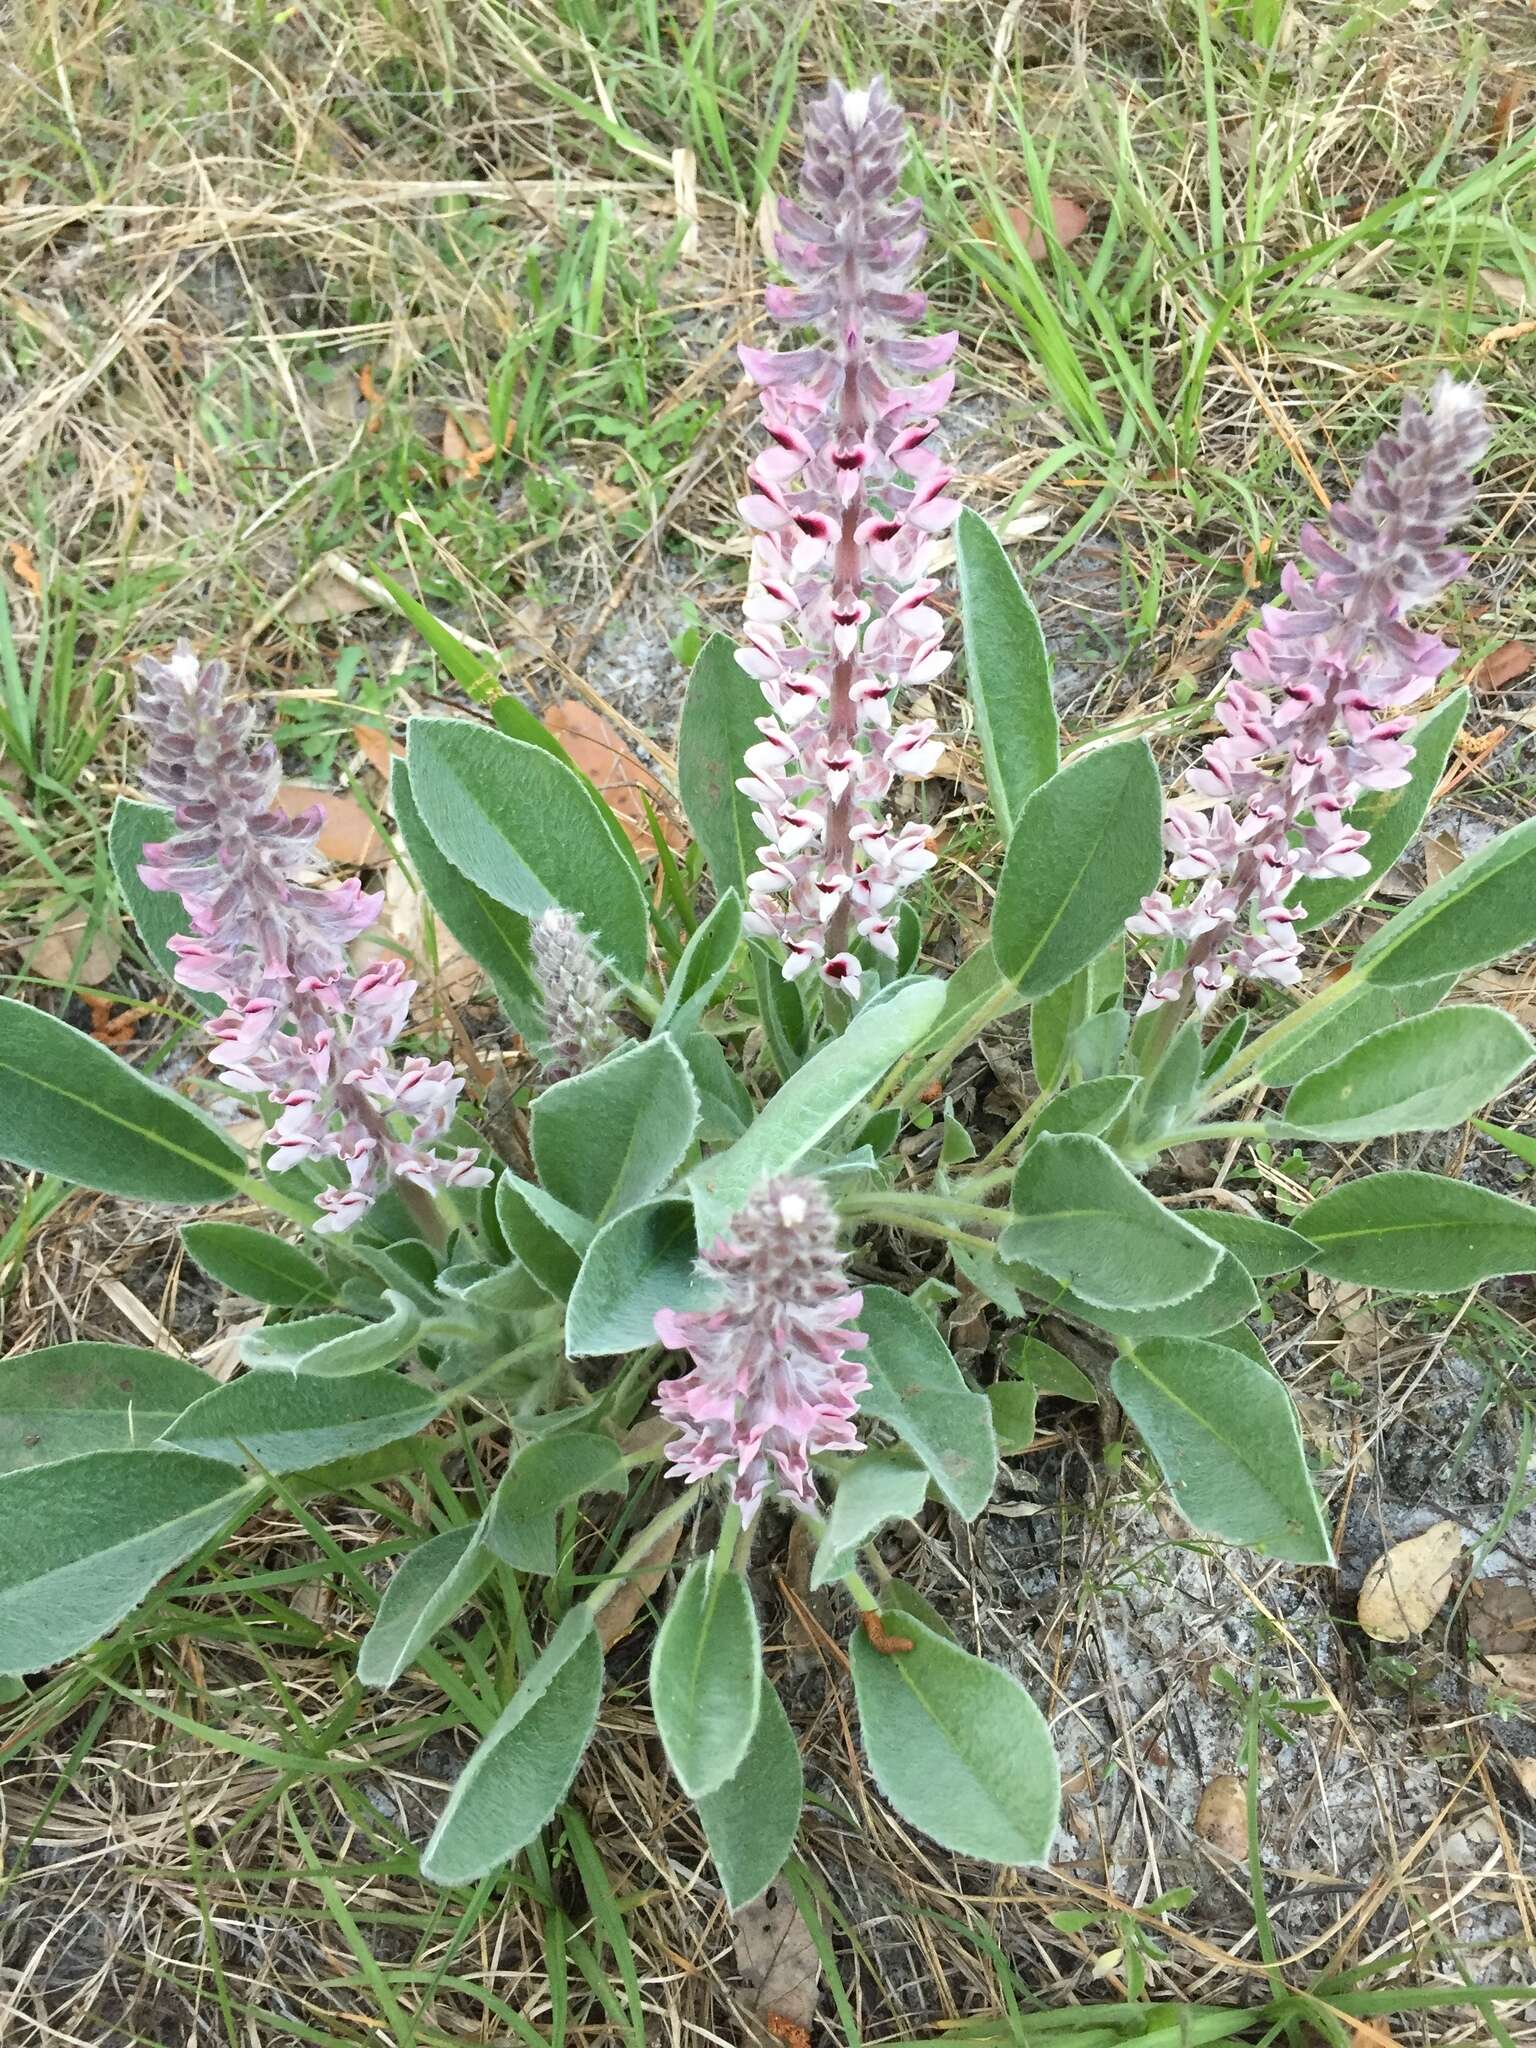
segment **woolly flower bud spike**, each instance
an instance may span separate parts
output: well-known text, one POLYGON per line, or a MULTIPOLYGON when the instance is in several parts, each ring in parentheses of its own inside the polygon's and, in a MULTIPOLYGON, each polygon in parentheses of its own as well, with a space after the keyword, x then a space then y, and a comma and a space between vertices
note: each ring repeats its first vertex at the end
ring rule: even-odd
POLYGON ((755 533, 746 614, 748 644, 736 659, 760 685, 769 707, 739 786, 755 801, 762 867, 748 881, 747 930, 784 943, 786 978, 815 967, 825 983, 858 997, 861 967, 848 948, 856 932, 877 952, 896 957, 894 898, 934 862, 921 823, 892 833, 880 809, 895 777, 930 774, 942 750, 929 720, 892 728, 892 700, 902 687, 927 685, 949 666, 928 568, 932 544, 959 509, 944 493, 951 476, 927 443, 954 379, 945 367, 958 336, 903 334, 926 312, 924 293, 909 287, 925 240, 917 201, 897 194, 906 148, 906 120, 879 79, 863 92, 832 84, 806 115, 801 204, 781 201, 778 253, 792 284, 770 288, 766 302, 773 317, 815 331, 813 344, 783 351, 742 348, 742 364, 761 389, 763 421, 773 445, 752 463, 742 516, 755 533))
POLYGON ((142 684, 135 715, 150 741, 143 786, 171 810, 178 830, 168 841, 146 846, 139 874, 147 888, 180 896, 193 933, 170 940, 181 985, 220 996, 228 1006, 210 1025, 213 1059, 234 1086, 267 1096, 281 1111, 269 1133, 272 1171, 307 1162, 335 1162, 346 1180, 319 1193, 317 1231, 342 1231, 363 1216, 395 1178, 426 1192, 489 1181, 473 1150, 437 1151, 456 1111, 460 1085, 449 1065, 415 1057, 395 1067, 389 1050, 404 1027, 415 986, 395 959, 353 975, 345 948, 374 921, 380 898, 365 895, 356 880, 321 886, 300 880, 325 866, 315 847, 320 810, 290 820, 275 803, 280 767, 271 741, 254 738, 252 709, 227 699, 224 663, 203 664, 183 642, 166 664, 148 656, 138 666, 142 684))
POLYGON ((1330 537, 1309 523, 1302 528, 1299 550, 1313 577, 1288 564, 1280 582, 1290 607, 1271 603, 1233 660, 1233 673, 1215 714, 1224 731, 1185 778, 1190 795, 1170 804, 1164 825, 1172 879, 1193 887, 1147 897, 1127 930, 1183 942, 1184 958, 1154 973, 1143 1008, 1191 998, 1203 1014, 1236 973, 1289 986, 1300 978, 1297 909, 1287 901, 1298 880, 1366 875, 1368 832, 1347 822, 1350 808, 1365 790, 1388 790, 1407 782, 1414 749, 1402 738, 1411 721, 1395 715, 1420 701, 1455 657, 1453 648, 1404 624, 1403 613, 1441 592, 1467 565, 1445 542, 1473 501, 1473 475, 1491 439, 1479 390, 1445 376, 1436 381, 1427 412, 1411 395, 1405 399, 1400 427, 1374 444, 1350 498, 1329 513, 1330 537))
POLYGON ((621 1036, 610 1014, 613 996, 605 978, 603 965, 575 915, 552 906, 533 924, 531 938, 533 966, 541 990, 549 1052, 543 1066, 546 1078, 553 1081, 574 1076, 599 1063, 621 1044, 621 1036))
POLYGON ((849 1290, 832 1212, 816 1181, 780 1179, 761 1184, 713 1247, 701 1255, 700 1270, 723 1285, 723 1305, 710 1311, 658 1311, 654 1326, 661 1343, 692 1355, 693 1370, 658 1387, 657 1409, 680 1430, 669 1446, 673 1474, 694 1482, 716 1474, 730 1482, 731 1495, 749 1522, 767 1492, 808 1507, 817 1499, 809 1461, 816 1452, 860 1450, 852 1418, 868 1380, 862 1365, 847 1355, 867 1341, 851 1323, 862 1307, 862 1293, 849 1290))

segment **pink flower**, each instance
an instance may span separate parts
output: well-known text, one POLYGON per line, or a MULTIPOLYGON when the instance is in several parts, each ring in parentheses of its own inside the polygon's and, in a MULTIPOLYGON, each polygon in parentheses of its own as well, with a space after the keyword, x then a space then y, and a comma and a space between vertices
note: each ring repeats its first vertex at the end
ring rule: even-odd
POLYGON ((753 491, 739 507, 754 540, 741 667, 759 683, 773 715, 758 722, 766 740, 748 749, 742 782, 765 842, 749 884, 746 929, 783 943, 787 978, 816 966, 822 981, 857 997, 862 968, 847 946, 855 931, 880 952, 893 953, 888 919, 871 923, 866 879, 883 889, 882 906, 932 864, 889 835, 880 810, 896 777, 931 774, 943 749, 926 721, 891 732, 894 693, 935 680, 949 664, 940 612, 924 601, 937 586, 926 573, 933 541, 959 509, 944 493, 951 476, 927 444, 953 378, 944 370, 958 336, 902 334, 926 312, 925 295, 908 287, 924 243, 917 202, 897 193, 906 149, 906 122, 881 81, 865 92, 832 85, 807 113, 801 204, 781 201, 778 253, 791 282, 767 293, 772 316, 817 331, 814 345, 777 352, 743 347, 741 361, 762 392, 763 419, 772 444, 749 467, 753 491))
POLYGON ((1402 612, 1436 595, 1465 568, 1465 558, 1446 547, 1447 534, 1472 503, 1472 478, 1491 437, 1477 388, 1441 377, 1426 412, 1410 395, 1397 434, 1383 436, 1369 453, 1350 499, 1330 512, 1331 541, 1310 523, 1301 529, 1300 550, 1314 577, 1288 564, 1280 581, 1290 607, 1271 603, 1233 658, 1233 671, 1215 715, 1223 730, 1185 779, 1193 797, 1170 803, 1164 824, 1172 879, 1201 885, 1177 898, 1158 891, 1126 925, 1134 935, 1171 937, 1185 948, 1182 960, 1161 963, 1148 988, 1144 1009, 1190 996, 1203 1013, 1236 973, 1291 986, 1300 976, 1296 917, 1285 901, 1298 880, 1365 876, 1368 833, 1345 819, 1364 790, 1390 790, 1409 781, 1413 750, 1403 739, 1410 720, 1391 715, 1421 700, 1454 657, 1452 648, 1403 624, 1402 612))
POLYGON ((318 886, 302 879, 325 865, 315 849, 320 810, 290 820, 274 803, 280 772, 272 743, 254 738, 251 708, 227 699, 224 663, 200 664, 184 642, 166 664, 148 656, 138 665, 142 684, 135 715, 150 738, 143 784, 173 814, 178 830, 167 842, 146 847, 139 874, 147 887, 180 896, 196 935, 171 939, 181 985, 221 996, 228 1007, 209 1025, 212 1058, 232 1085, 265 1096, 282 1110, 269 1132, 271 1171, 332 1161, 344 1167, 348 1183, 319 1193, 317 1231, 342 1231, 363 1216, 396 1176, 427 1190, 485 1183, 491 1176, 465 1151, 446 1159, 433 1148, 454 1119, 460 1085, 450 1066, 413 1058, 395 1070, 389 1050, 404 1028, 414 987, 399 960, 385 960, 354 977, 345 949, 374 919, 379 899, 365 894, 356 880, 318 886))
POLYGON ((853 1427, 858 1398, 869 1382, 861 1364, 847 1356, 867 1341, 851 1323, 862 1307, 862 1293, 849 1290, 836 1239, 836 1220, 816 1181, 775 1179, 760 1185, 716 1244, 701 1256, 700 1268, 723 1285, 723 1303, 712 1311, 661 1309, 654 1320, 661 1343, 692 1355, 693 1370, 658 1387, 657 1409, 680 1430, 669 1446, 671 1473, 694 1482, 716 1474, 730 1481, 731 1495, 749 1521, 768 1491, 809 1508, 817 1499, 809 1459, 821 1451, 856 1452, 862 1447, 853 1427))

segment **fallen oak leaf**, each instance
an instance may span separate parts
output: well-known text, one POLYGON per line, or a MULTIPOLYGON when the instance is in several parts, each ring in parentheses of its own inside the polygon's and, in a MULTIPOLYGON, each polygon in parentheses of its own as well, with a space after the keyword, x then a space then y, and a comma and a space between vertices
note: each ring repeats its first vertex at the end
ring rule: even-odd
POLYGON ((1523 640, 1513 639, 1490 651, 1476 667, 1470 679, 1473 687, 1484 692, 1498 692, 1528 674, 1536 662, 1536 650, 1523 640))
POLYGON ((1457 1522, 1446 1520, 1392 1546, 1367 1570, 1357 1602, 1357 1619, 1365 1633, 1378 1642, 1401 1643, 1423 1633, 1450 1595, 1455 1568, 1465 1544, 1465 1536, 1457 1522))
MULTIPOLYGON (((1088 214, 1079 202, 1067 196, 1051 193, 1048 197, 1054 240, 1063 250, 1079 237, 1088 225, 1088 214)), ((1029 260, 1040 261, 1047 254, 1047 242, 1031 207, 1021 206, 1008 208, 1008 216, 1029 260)))
POLYGON ((644 857, 656 850, 643 799, 648 796, 662 822, 663 838, 675 854, 685 845, 685 835, 674 819, 675 805, 658 778, 637 757, 618 731, 594 706, 569 698, 550 706, 541 719, 546 730, 559 740, 576 767, 586 775, 606 800, 635 849, 644 857))
POLYGON ((819 1998, 821 1963, 817 1945, 790 1889, 782 1883, 770 1885, 762 1897, 734 1917, 737 1966, 751 1993, 746 2010, 772 2038, 790 2045, 796 2038, 791 2029, 809 2030, 819 1998))
POLYGON ((345 866, 362 868, 378 865, 388 857, 389 849, 362 805, 343 792, 297 783, 282 783, 276 794, 277 805, 291 818, 318 807, 323 816, 315 847, 326 859, 345 866))

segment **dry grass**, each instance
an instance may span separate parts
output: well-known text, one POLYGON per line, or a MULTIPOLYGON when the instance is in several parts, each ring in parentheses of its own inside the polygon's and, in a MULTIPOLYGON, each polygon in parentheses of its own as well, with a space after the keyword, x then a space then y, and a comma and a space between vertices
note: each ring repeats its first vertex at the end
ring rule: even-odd
MULTIPOLYGON (((122 713, 128 652, 189 630, 234 652, 317 773, 353 773, 352 720, 389 721, 439 687, 420 645, 383 609, 351 609, 330 566, 403 575, 537 700, 588 687, 664 745, 689 621, 730 623, 741 578, 733 516, 749 421, 732 349, 756 324, 761 196, 794 83, 883 63, 917 115, 941 310, 965 330, 968 374, 951 435, 970 500, 1037 526, 1018 551, 1056 643, 1068 718, 1165 713, 1208 689, 1271 541, 1342 480, 1407 385, 1459 363, 1484 380, 1501 421, 1473 594, 1450 626, 1472 654, 1531 630, 1536 57, 1527 9, 1303 5, 790 4, 661 10, 646 0, 378 0, 350 9, 161 3, 32 8, 13 26, 0 97, 13 162, 0 195, 0 544, 19 653, 67 647, 30 738, 0 778, 9 965, 20 972, 65 899, 111 922, 102 825, 133 764, 122 713), (1089 204, 1088 236, 1030 271, 1000 223, 1037 178, 1089 204), (459 443, 505 417, 508 446, 467 466, 459 443)), ((1401 2000, 1440 1986, 1456 2003, 1391 2019, 1394 2041, 1536 2041, 1536 2013, 1478 2010, 1457 1987, 1532 1978, 1532 1724, 1472 1684, 1460 1612, 1401 1660, 1374 1654, 1350 1623, 1351 1593, 1384 1542, 1448 1513, 1497 1546, 1483 1570, 1536 1571, 1536 1517, 1514 1499, 1533 1401, 1529 1330, 1476 1302, 1436 1321, 1283 1295, 1271 1341, 1325 1451, 1344 1568, 1338 1581, 1188 1546, 1137 1462, 1106 1464, 1093 1420, 1064 1415, 974 1532, 931 1520, 899 1560, 964 1637, 1018 1669, 1051 1713, 1070 1775, 1061 1860, 1048 1876, 1000 1877, 904 1833, 865 1780, 840 1655, 847 1617, 811 1610, 769 1548, 759 1596, 813 1792, 799 1881, 830 1957, 816 2037, 911 2041, 1011 2010, 1154 1996, 1217 2009, 1359 1973, 1401 2000), (1195 1833, 1202 1788, 1245 1767, 1245 1708, 1240 1693, 1322 1703, 1256 1735, 1260 1876, 1279 1964, 1265 1964, 1251 1873, 1195 1833)), ((269 1511, 141 1625, 7 1714, 0 2033, 11 2044, 739 2041, 750 2000, 696 1824, 662 1771, 639 1676, 644 1632, 615 1654, 613 1689, 568 1822, 505 1889, 444 1900, 414 1880, 414 1856, 468 1741, 442 1694, 419 1679, 365 1700, 350 1673, 383 1550, 429 1500, 397 1485, 345 1503, 269 1511)), ((162 1217, 32 1189, 1 1252, 8 1350, 85 1335, 217 1354, 216 1305, 162 1217)), ((1464 829, 1528 804, 1536 762, 1529 681, 1480 700, 1455 812, 1464 829)), ((960 1074, 981 1118, 1010 1073, 1004 1041, 960 1074)), ((145 994, 129 939, 111 1000, 145 994)), ((956 857, 987 852, 962 809, 956 857)))

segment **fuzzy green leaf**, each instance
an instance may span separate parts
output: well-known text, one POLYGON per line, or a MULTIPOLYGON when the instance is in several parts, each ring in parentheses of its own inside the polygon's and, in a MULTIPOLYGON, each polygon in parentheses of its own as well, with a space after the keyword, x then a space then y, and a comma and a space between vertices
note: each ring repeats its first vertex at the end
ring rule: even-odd
POLYGON ((929 1319, 906 1297, 884 1287, 865 1287, 859 1322, 870 1340, 861 1357, 871 1384, 859 1398, 860 1411, 887 1423, 924 1464, 942 1496, 966 1521, 973 1520, 989 1502, 995 1481, 997 1457, 988 1404, 964 1379, 947 1346, 929 1319))
POLYGON ((717 632, 705 643, 690 674, 680 722, 677 745, 679 793, 692 835, 702 850, 718 893, 733 889, 743 903, 747 896, 746 878, 758 865, 756 850, 762 836, 753 821, 751 801, 736 787, 745 750, 760 739, 754 721, 764 710, 761 692, 735 661, 736 642, 717 632))
POLYGON ((663 1187, 687 1153, 698 1119, 698 1098, 686 1060, 673 1039, 664 1034, 623 1051, 591 1069, 544 1089, 529 1116, 532 1153, 544 1188, 564 1205, 599 1222, 623 1213, 663 1187))
POLYGON ((555 1299, 567 1299, 575 1283, 583 1255, 594 1233, 591 1222, 535 1184, 524 1182, 508 1169, 497 1183, 495 1200, 498 1223, 514 1255, 539 1284, 555 1299))
POLYGON ((307 1375, 291 1380, 271 1372, 251 1372, 207 1392, 167 1428, 162 1440, 182 1450, 227 1462, 253 1462, 274 1475, 303 1470, 370 1451, 416 1434, 442 1412, 446 1398, 388 1371, 338 1378, 319 1378, 307 1375))
POLYGON ((704 1557, 689 1566, 659 1630, 650 1666, 650 1688, 658 1732, 676 1777, 688 1795, 696 1800, 720 1789, 736 1772, 745 1758, 760 1713, 763 1682, 757 1621, 745 1580, 737 1573, 704 1557))
POLYGON ((268 1231, 234 1223, 201 1221, 181 1226, 182 1241, 195 1262, 216 1281, 256 1302, 283 1307, 311 1307, 332 1293, 332 1285, 323 1269, 298 1247, 268 1231))
POLYGON ((1207 1238, 1150 1194, 1097 1137, 1071 1133, 1041 1138, 1022 1158, 1011 1191, 1012 1218, 998 1241, 1005 1259, 1023 1259, 1065 1283, 1081 1298, 1101 1308, 1140 1310, 1162 1307, 1193 1295, 1213 1277, 1220 1252, 1207 1238))
POLYGON ((580 1604, 569 1611, 457 1781, 420 1862, 424 1879, 443 1886, 468 1885, 508 1861, 537 1836, 567 1793, 596 1723, 602 1687, 602 1654, 589 1608, 580 1604))
POLYGON ((777 1693, 766 1683, 762 1686, 759 1715, 746 1754, 733 1775, 714 1791, 698 1799, 698 1813, 732 1913, 759 1896, 778 1875, 793 1846, 803 1805, 803 1771, 798 1745, 777 1693))
POLYGON ((773 1175, 793 1172, 881 1080, 890 1067, 931 1029, 944 1002, 944 985, 935 979, 915 979, 876 997, 856 1014, 843 1035, 825 1045, 782 1085, 742 1138, 695 1169, 687 1181, 698 1213, 700 1243, 711 1242, 758 1184, 773 1175))
POLYGON ((614 1440, 593 1431, 569 1428, 528 1443, 518 1454, 498 1486, 484 1524, 484 1541, 500 1560, 520 1570, 552 1575, 558 1565, 557 1518, 562 1509, 589 1491, 624 1492, 625 1478, 620 1454, 614 1440))
POLYGON ((494 1554, 480 1541, 480 1524, 472 1523, 441 1533, 414 1548, 397 1569, 383 1595, 378 1612, 360 1647, 357 1666, 358 1682, 371 1688, 388 1686, 416 1662, 423 1648, 441 1633, 470 1600, 495 1564, 494 1554))
POLYGON ((655 1343, 654 1316, 659 1308, 689 1309, 709 1305, 714 1296, 696 1271, 698 1249, 692 1205, 682 1198, 669 1197, 633 1209, 604 1225, 592 1240, 569 1300, 565 1330, 565 1349, 570 1358, 616 1353, 655 1343))
POLYGON ((1369 938, 1356 957, 1353 971, 1373 984, 1396 987, 1420 983, 1449 972, 1460 974, 1495 961, 1536 938, 1536 817, 1505 831, 1414 899, 1369 938))
POLYGON ((391 806, 409 865, 435 916, 486 975, 504 1010, 522 1035, 538 1045, 544 1041, 543 997, 531 965, 529 918, 487 893, 449 861, 438 847, 417 805, 405 759, 395 758, 391 774, 391 806))
POLYGON ((1059 727, 1051 690, 1051 666, 1037 612, 1016 575, 1000 541, 982 518, 967 508, 961 512, 955 530, 955 547, 968 683, 968 698, 974 710, 992 803, 1006 844, 1028 797, 1059 768, 1059 727))
POLYGON ((1273 1374, 1234 1349, 1193 1339, 1149 1339, 1138 1344, 1112 1369, 1111 1388, 1157 1458, 1180 1511, 1194 1528, 1298 1564, 1333 1564, 1332 1548, 1307 1468, 1295 1412, 1287 1391, 1273 1374))
POLYGON ((1261 1305, 1254 1284, 1235 1255, 1222 1251, 1211 1280, 1188 1297, 1165 1306, 1141 1311, 1103 1307, 1085 1302, 1066 1285, 1024 1261, 1008 1261, 1004 1273, 1019 1288, 1044 1304, 1124 1338, 1172 1335, 1207 1336, 1223 1330, 1257 1312, 1261 1305))
POLYGON ((1283 1112, 1286 1127, 1347 1144, 1387 1135, 1452 1128, 1485 1107, 1515 1080, 1536 1050, 1528 1034, 1511 1016, 1491 1006, 1457 1005, 1390 1025, 1366 1038, 1339 1059, 1309 1075, 1292 1090, 1283 1112))
POLYGON ((0 1474, 55 1462, 91 1451, 146 1448, 183 1412, 214 1384, 195 1365, 148 1350, 101 1342, 78 1342, 49 1347, 0 1360, 0 1474))
POLYGON ((590 786, 556 755, 459 718, 432 717, 411 719, 407 734, 409 782, 424 824, 442 855, 490 897, 531 919, 554 905, 579 915, 598 948, 624 979, 638 983, 645 969, 648 925, 645 897, 634 866, 616 844, 590 786))
POLYGON ((1250 1276, 1260 1278, 1294 1271, 1308 1264, 1313 1248, 1308 1239, 1296 1231, 1271 1221, 1226 1210, 1202 1209, 1196 1212, 1201 1232, 1234 1256, 1250 1276))
POLYGON ((1061 986, 1105 949, 1146 894, 1157 887, 1162 865, 1162 792, 1153 757, 1145 742, 1132 739, 1078 755, 1028 798, 1008 847, 993 911, 992 944, 999 968, 1025 998, 1036 999, 1061 986))
POLYGON ((1472 1287, 1492 1277, 1536 1273, 1536 1212, 1524 1203, 1442 1175, 1408 1171, 1380 1172, 1344 1184, 1314 1201, 1298 1220, 1315 1249, 1307 1261, 1315 1271, 1335 1279, 1406 1294, 1443 1293, 1472 1287))
POLYGON ((868 1450, 854 1460, 841 1474, 813 1564, 810 1583, 814 1591, 839 1579, 856 1567, 858 1548, 889 1520, 910 1518, 918 1513, 927 1495, 928 1474, 924 1466, 901 1451, 868 1450))
POLYGON ((262 1328, 247 1335, 240 1348, 244 1362, 253 1367, 321 1377, 351 1377, 399 1363, 411 1349, 421 1328, 422 1315, 412 1302, 391 1288, 382 1295, 389 1314, 374 1322, 341 1314, 322 1314, 262 1328))
POLYGON ((37 1008, 0 997, 0 1158, 97 1190, 142 1201, 199 1206, 226 1199, 246 1178, 245 1159, 215 1123, 175 1094, 142 1076, 118 1055, 37 1008))
POLYGON ((245 1481, 225 1463, 174 1451, 97 1451, 0 1477, 0 1525, 7 1533, 0 1551, 0 1672, 24 1673, 55 1664, 103 1636, 144 1599, 160 1578, 207 1542, 260 1496, 260 1482, 245 1481))
POLYGON ((1461 687, 1414 725, 1404 739, 1415 748, 1408 782, 1392 790, 1368 791, 1351 807, 1349 822, 1370 834, 1362 853, 1369 866, 1364 875, 1303 882, 1300 892, 1302 915, 1297 929, 1304 930, 1319 925, 1367 895, 1402 855, 1418 831, 1439 784, 1470 702, 1469 690, 1461 687))
POLYGON ((860 1630, 852 1638, 850 1661, 865 1747, 876 1783, 899 1815, 955 1853, 1013 1866, 1042 1866, 1048 1859, 1059 1815, 1059 1768, 1045 1718, 1023 1687, 1003 1669, 976 1658, 903 1612, 888 1631, 911 1639, 912 1650, 881 1655, 860 1630))
POLYGON ((1341 998, 1281 1037, 1272 1052, 1260 1056, 1252 1066, 1251 1079, 1276 1087, 1291 1087, 1311 1073, 1335 1061, 1372 1033, 1405 1019, 1432 1011, 1455 985, 1456 975, 1444 975, 1424 983, 1385 988, 1362 982, 1341 998))

